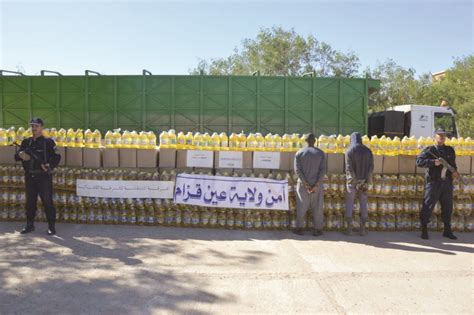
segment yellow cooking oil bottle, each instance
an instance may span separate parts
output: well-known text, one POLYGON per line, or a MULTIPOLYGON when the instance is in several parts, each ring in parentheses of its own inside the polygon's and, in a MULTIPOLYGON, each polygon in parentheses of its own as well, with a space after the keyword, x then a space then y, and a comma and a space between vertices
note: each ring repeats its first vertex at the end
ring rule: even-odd
POLYGON ((177 138, 177 149, 185 149, 186 147, 186 135, 182 131, 178 133, 177 138))
POLYGON ((147 132, 143 131, 140 131, 139 136, 139 144, 141 149, 149 149, 149 141, 148 137, 147 132))
POLYGON ((203 145, 203 141, 202 136, 200 132, 197 132, 194 134, 193 141, 195 149, 200 150, 202 149, 203 145))
POLYGON ((169 148, 169 139, 168 132, 166 131, 162 131, 159 136, 159 143, 161 148, 169 148))
POLYGON ((274 151, 275 147, 274 139, 272 134, 270 133, 268 133, 265 137, 265 151, 274 151))
POLYGON ((256 133, 255 135, 257 146, 256 151, 264 151, 265 149, 265 139, 261 133, 256 133))
POLYGON ((154 132, 153 131, 149 131, 148 133, 147 131, 148 141, 148 149, 156 149, 157 145, 157 138, 154 132))
POLYGON ((219 136, 220 140, 220 149, 223 150, 228 150, 229 148, 229 143, 227 134, 225 132, 221 132, 219 136))
POLYGON ((70 128, 67 130, 66 141, 66 146, 69 147, 75 147, 75 137, 76 135, 74 129, 70 128))
POLYGON ((109 129, 106 133, 104 138, 105 142, 105 147, 108 148, 113 148, 115 147, 114 142, 113 132, 110 130, 109 129))
POLYGON ((7 131, 5 129, 1 128, 0 129, 0 146, 7 146, 8 144, 8 138, 7 131))
POLYGON ((170 129, 168 132, 169 146, 171 148, 176 148, 177 143, 177 139, 176 132, 174 129, 170 129))
POLYGON ((133 148, 138 149, 140 146, 140 139, 138 133, 134 130, 130 133, 131 137, 131 148, 133 148))
POLYGON ((190 130, 186 135, 186 149, 194 149, 194 147, 196 144, 194 142, 194 137, 192 132, 190 130))
POLYGON ((286 152, 290 152, 292 147, 292 143, 291 136, 289 134, 285 133, 282 138, 282 147, 281 151, 286 152))
POLYGON ((273 137, 274 143, 274 151, 281 151, 282 149, 282 138, 279 134, 275 134, 273 137))
POLYGON ((203 149, 206 150, 211 150, 211 139, 212 141, 210 134, 206 132, 205 134, 204 132, 203 139, 203 149))
POLYGON ((88 148, 92 148, 93 144, 93 138, 92 131, 89 129, 87 129, 84 133, 84 147, 88 148))
POLYGON ((233 150, 234 151, 238 150, 239 146, 239 137, 236 133, 232 132, 229 138, 229 150, 233 150))
POLYGON ((239 150, 242 151, 246 151, 247 149, 247 137, 243 131, 241 131, 241 132, 238 136, 239 146, 239 150))
POLYGON ((211 150, 216 151, 220 150, 220 138, 218 133, 216 132, 214 132, 210 137, 210 142, 209 146, 211 150))

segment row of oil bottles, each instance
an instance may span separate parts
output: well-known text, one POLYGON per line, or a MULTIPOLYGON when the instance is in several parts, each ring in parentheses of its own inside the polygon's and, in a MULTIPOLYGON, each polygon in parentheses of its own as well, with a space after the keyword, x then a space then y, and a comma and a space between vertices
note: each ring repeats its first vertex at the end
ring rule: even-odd
MULTIPOLYGON (((59 147, 74 147, 99 148, 104 146, 108 148, 126 148, 149 149, 156 149, 157 143, 157 138, 153 131, 143 131, 139 132, 126 130, 122 132, 118 129, 106 132, 104 142, 101 133, 98 129, 92 130, 88 129, 84 131, 81 129, 71 129, 66 130, 62 128, 58 130, 54 128, 43 130, 43 136, 52 138, 59 147)), ((31 137, 32 133, 31 128, 25 130, 23 127, 16 129, 12 127, 8 129, 0 129, 0 146, 12 145, 14 143, 20 144, 24 138, 31 137)))
MULTIPOLYGON (((77 179, 97 180, 156 180, 175 181, 176 174, 180 172, 186 172, 196 173, 188 170, 175 170, 151 171, 128 169, 86 169, 59 167, 53 177, 53 183, 55 188, 60 189, 75 189, 75 184, 77 179)), ((406 197, 423 196, 425 185, 424 175, 386 175, 375 174, 372 181, 368 187, 368 194, 372 196, 401 196, 406 197)), ((217 171, 216 175, 227 176, 255 177, 282 180, 280 179, 288 179, 290 192, 294 190, 298 176, 294 173, 284 172, 277 172, 266 175, 249 171, 241 173, 235 172, 221 172, 217 171)), ((19 166, 0 166, 0 184, 7 185, 19 186, 24 184, 24 170, 19 166)), ((324 177, 323 184, 326 195, 343 195, 346 191, 346 180, 344 174, 331 174, 324 177)), ((460 196, 474 196, 474 175, 464 175, 463 181, 458 180, 454 180, 454 194, 460 196)), ((212 172, 200 172, 200 174, 213 175, 212 172)))
MULTIPOLYGON (((159 139, 159 146, 164 148, 218 150, 257 151, 280 151, 287 152, 296 151, 305 146, 305 135, 293 134, 286 134, 282 135, 270 133, 264 136, 260 133, 233 133, 229 136, 225 133, 203 133, 181 132, 177 133, 173 130, 161 132, 159 139)), ((44 135, 53 138, 59 146, 97 148, 103 146, 110 148, 124 148, 155 149, 157 145, 157 138, 153 131, 132 131, 116 129, 106 133, 103 142, 100 130, 67 129, 44 129, 44 135)), ((425 147, 433 143, 433 139, 422 137, 417 139, 413 137, 395 138, 371 136, 373 137, 363 136, 363 143, 372 149, 374 154, 391 156, 402 155, 416 155, 425 147)), ((349 145, 350 136, 334 135, 329 136, 321 135, 317 140, 317 146, 328 153, 343 153, 349 145)), ((19 143, 26 137, 31 136, 31 129, 9 127, 9 129, 0 129, 0 145, 10 145, 15 142, 19 143)), ((454 147, 457 155, 474 155, 474 140, 469 138, 452 138, 447 140, 447 144, 454 147)))
MULTIPOLYGON (((192 206, 174 205, 171 200, 163 199, 152 199, 90 198, 78 196, 72 193, 58 192, 54 197, 58 212, 58 220, 62 222, 97 224, 122 224, 157 225, 187 227, 210 227, 234 229, 279 230, 296 227, 296 202, 293 196, 290 200, 290 211, 248 210, 224 209, 192 206)), ((369 198, 369 209, 368 228, 375 230, 410 230, 419 228, 419 210, 421 205, 419 200, 405 199, 369 198)), ((0 198, 0 220, 6 221, 25 220, 24 206, 25 192, 13 189, 2 191, 0 198)), ((457 231, 474 231, 474 211, 471 198, 455 199, 452 226, 457 231)), ((324 200, 325 228, 329 230, 336 230, 344 228, 344 199, 339 197, 333 198, 329 197, 324 200)), ((435 229, 442 228, 441 211, 437 204, 429 227, 435 229)), ((356 202, 354 212, 354 225, 359 225, 360 207, 356 202)), ((307 228, 312 228, 312 214, 308 212, 305 224, 307 228)), ((41 209, 38 214, 38 219, 44 222, 45 216, 41 209)))

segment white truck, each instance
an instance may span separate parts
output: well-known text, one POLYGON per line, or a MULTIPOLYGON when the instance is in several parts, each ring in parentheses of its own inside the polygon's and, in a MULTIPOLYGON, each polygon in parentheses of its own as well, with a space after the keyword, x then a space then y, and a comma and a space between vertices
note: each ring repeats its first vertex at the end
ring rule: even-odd
POLYGON ((455 121, 455 112, 450 107, 409 104, 395 106, 386 111, 373 113, 369 115, 369 136, 375 135, 380 136, 384 135, 392 137, 396 136, 401 137, 406 136, 425 137, 429 137, 433 136, 434 132, 437 128, 442 128, 447 131, 449 137, 459 137, 455 121))

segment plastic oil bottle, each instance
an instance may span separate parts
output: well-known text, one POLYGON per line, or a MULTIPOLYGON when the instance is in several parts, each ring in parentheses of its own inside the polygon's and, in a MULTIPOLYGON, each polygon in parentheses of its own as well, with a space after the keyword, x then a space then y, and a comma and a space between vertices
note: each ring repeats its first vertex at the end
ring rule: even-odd
POLYGON ((195 145, 197 145, 194 141, 194 137, 192 132, 188 131, 186 135, 186 149, 194 149, 195 145))
POLYGON ((8 144, 8 138, 7 131, 5 129, 1 128, 0 129, 0 146, 7 146, 8 144))
POLYGON ((210 134, 206 132, 205 134, 204 132, 203 139, 203 149, 206 150, 211 150, 211 144, 212 140, 210 134))
POLYGON ((169 141, 168 132, 166 131, 162 131, 160 134, 159 139, 160 147, 163 148, 168 148, 169 146, 169 141))
POLYGON ((220 150, 220 137, 218 133, 216 132, 215 132, 211 135, 210 140, 210 146, 211 150, 216 151, 220 150))
POLYGON ((229 150, 233 150, 234 151, 239 149, 239 137, 236 133, 232 133, 229 138, 229 150))
POLYGON ((138 133, 134 130, 130 133, 131 137, 131 148, 133 148, 138 149, 140 146, 140 139, 138 133))
POLYGON ((227 135, 225 132, 221 132, 219 136, 220 140, 220 146, 221 150, 228 150, 229 143, 227 135))
POLYGON ((170 129, 168 132, 169 146, 171 148, 176 148, 177 143, 177 139, 176 132, 174 129, 170 129))
POLYGON ((281 151, 282 149, 282 138, 279 134, 275 134, 273 137, 274 143, 274 151, 281 151))
POLYGON ((113 133, 112 131, 108 130, 105 135, 105 147, 108 148, 114 148, 115 146, 113 142, 114 142, 114 138, 113 133))
POLYGON ((186 145, 186 137, 184 133, 183 132, 179 132, 177 138, 177 149, 185 149, 186 145))
MULTIPOLYGON (((66 146, 67 132, 64 128, 60 128, 58 132, 56 142, 59 147, 63 147, 66 146)), ((26 137, 26 133, 25 131, 25 135, 26 137)))
POLYGON ((84 137, 85 141, 84 146, 87 148, 92 148, 93 146, 93 135, 91 130, 89 129, 87 129, 84 133, 84 137))
POLYGON ((148 133, 147 131, 148 141, 148 148, 151 149, 156 149, 157 143, 157 138, 154 132, 153 131, 149 131, 148 133))
POLYGON ((243 131, 241 131, 241 132, 238 136, 239 146, 239 150, 242 151, 246 151, 247 149, 247 137, 243 131))
POLYGON ((265 137, 265 151, 274 151, 275 149, 275 144, 273 136, 271 133, 268 133, 265 137))
POLYGON ((193 141, 195 149, 201 150, 203 147, 203 141, 202 136, 200 132, 197 132, 194 134, 193 141))
POLYGON ((261 133, 256 133, 255 136, 257 144, 257 151, 264 151, 265 149, 265 139, 261 133))
POLYGON ((149 149, 149 141, 148 137, 147 132, 143 131, 140 131, 139 136, 139 138, 140 148, 145 149, 149 149))
POLYGON ((290 152, 292 147, 292 142, 291 137, 290 135, 285 133, 282 138, 282 151, 285 152, 290 152))
POLYGON ((70 127, 67 131, 66 142, 66 146, 71 147, 75 147, 75 138, 76 134, 74 130, 71 128, 70 127))

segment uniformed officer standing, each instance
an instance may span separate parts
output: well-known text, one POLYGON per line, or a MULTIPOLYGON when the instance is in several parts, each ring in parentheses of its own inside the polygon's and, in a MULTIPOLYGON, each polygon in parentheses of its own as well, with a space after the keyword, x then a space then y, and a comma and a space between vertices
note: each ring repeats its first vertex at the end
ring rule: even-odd
POLYGON ((453 172, 449 171, 442 163, 440 158, 444 159, 450 165, 457 170, 455 159, 455 152, 452 147, 445 145, 446 137, 446 132, 440 128, 435 131, 435 145, 425 148, 417 158, 416 163, 418 167, 427 168, 426 175, 426 182, 424 199, 420 215, 422 232, 421 239, 429 239, 428 234, 427 227, 435 205, 439 200, 441 207, 441 211, 444 228, 443 236, 454 240, 458 238, 452 233, 451 226, 451 218, 453 207, 453 178, 458 178, 459 174, 457 171, 453 172))
POLYGON ((33 118, 30 123, 32 130, 33 137, 28 138, 23 140, 19 149, 18 153, 15 154, 15 160, 21 161, 25 171, 26 201, 26 211, 27 223, 20 233, 25 234, 34 231, 34 221, 37 209, 37 199, 39 194, 42 201, 44 208, 49 228, 48 235, 52 235, 56 234, 55 226, 56 214, 56 210, 53 203, 53 193, 52 170, 59 165, 61 157, 57 152, 55 141, 42 135, 44 122, 39 118, 33 118))
POLYGON ((309 134, 306 139, 308 146, 298 151, 295 156, 295 171, 298 176, 297 187, 297 213, 296 228, 293 232, 299 235, 303 235, 304 218, 308 209, 312 208, 313 214, 313 235, 318 236, 322 235, 322 231, 324 218, 323 208, 324 188, 322 182, 326 173, 325 156, 324 152, 314 146, 316 140, 314 134, 309 134))

